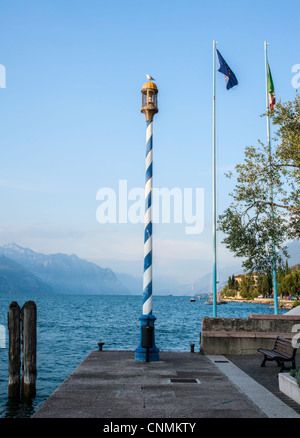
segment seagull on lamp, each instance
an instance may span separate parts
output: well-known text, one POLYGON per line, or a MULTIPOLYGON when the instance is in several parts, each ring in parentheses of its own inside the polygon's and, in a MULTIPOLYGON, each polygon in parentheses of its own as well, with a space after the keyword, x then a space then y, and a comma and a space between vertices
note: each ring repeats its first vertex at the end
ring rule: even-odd
POLYGON ((147 74, 146 75, 147 79, 151 81, 155 81, 155 79, 151 76, 147 74))

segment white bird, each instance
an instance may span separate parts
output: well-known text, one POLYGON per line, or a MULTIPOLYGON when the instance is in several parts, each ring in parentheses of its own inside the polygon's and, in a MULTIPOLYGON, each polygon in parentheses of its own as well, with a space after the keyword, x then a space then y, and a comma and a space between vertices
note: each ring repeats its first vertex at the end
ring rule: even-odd
POLYGON ((147 73, 146 75, 147 79, 151 81, 155 81, 155 79, 149 75, 147 73))

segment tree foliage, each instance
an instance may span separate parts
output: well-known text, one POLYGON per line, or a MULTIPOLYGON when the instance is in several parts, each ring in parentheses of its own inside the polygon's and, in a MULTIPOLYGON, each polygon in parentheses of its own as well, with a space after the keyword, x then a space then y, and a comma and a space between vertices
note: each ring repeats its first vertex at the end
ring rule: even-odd
POLYGON ((239 286, 240 294, 242 298, 248 299, 252 299, 258 295, 257 291, 255 287, 255 282, 254 278, 250 275, 245 274, 247 275, 243 275, 242 280, 239 286))
POLYGON ((233 277, 229 276, 228 283, 228 289, 233 290, 237 290, 238 288, 238 281, 236 280, 234 275, 231 276, 233 277))
MULTIPOLYGON (((260 273, 256 276, 249 273, 242 275, 242 279, 240 283, 235 279, 234 275, 229 276, 228 283, 222 290, 222 295, 226 297, 235 297, 239 293, 240 297, 246 299, 254 299, 255 297, 262 296, 266 298, 272 295, 273 291, 272 277, 272 273, 268 272, 267 274, 260 273)), ((289 296, 300 297, 300 265, 296 265, 291 268, 290 269, 286 260, 285 266, 279 265, 277 272, 278 290, 278 295, 282 297, 289 296)))
POLYGON ((300 296, 300 271, 295 271, 283 277, 278 287, 278 291, 280 295, 285 295, 300 296))
POLYGON ((288 257, 285 242, 289 239, 300 239, 300 99, 297 95, 293 102, 278 103, 270 116, 273 124, 277 129, 272 145, 273 153, 271 153, 269 146, 259 142, 257 147, 251 146, 246 147, 244 163, 236 165, 236 184, 232 194, 232 203, 219 217, 219 228, 225 235, 223 242, 233 252, 235 256, 244 258, 243 265, 246 271, 271 273, 273 264, 275 247, 277 267, 282 263, 282 255, 288 257))

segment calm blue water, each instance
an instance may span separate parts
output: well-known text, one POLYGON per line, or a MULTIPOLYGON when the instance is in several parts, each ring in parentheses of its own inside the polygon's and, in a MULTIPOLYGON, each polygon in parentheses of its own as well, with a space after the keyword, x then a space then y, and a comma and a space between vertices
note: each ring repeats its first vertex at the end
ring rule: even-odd
MULTIPOLYGON (((78 296, 64 295, 32 296, 25 297, 10 296, 6 297, 0 296, 0 323, 6 327, 6 348, 0 348, 0 418, 9 417, 27 417, 32 415, 35 411, 91 351, 99 349, 97 343, 101 341, 105 342, 104 349, 113 350, 135 350, 139 343, 140 329, 139 317, 142 309, 142 297, 136 296, 78 296), (37 397, 29 404, 20 403, 15 404, 7 402, 8 372, 8 344, 7 313, 9 305, 12 301, 17 301, 20 307, 28 300, 35 300, 37 307, 37 372, 37 397)), ((191 303, 189 297, 153 296, 153 312, 157 319, 155 326, 156 345, 160 350, 169 351, 189 351, 191 342, 195 344, 195 351, 199 351, 199 334, 201 330, 201 318, 205 316, 212 316, 212 306, 204 304, 205 298, 191 303)), ((246 317, 250 314, 271 314, 275 311, 267 305, 242 303, 230 303, 218 306, 218 317, 246 317)))

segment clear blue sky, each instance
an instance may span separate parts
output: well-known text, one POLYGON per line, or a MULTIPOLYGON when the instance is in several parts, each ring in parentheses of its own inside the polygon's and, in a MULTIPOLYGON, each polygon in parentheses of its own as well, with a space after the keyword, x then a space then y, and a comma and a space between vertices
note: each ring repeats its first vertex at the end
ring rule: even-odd
MULTIPOLYGON (((96 193, 102 186, 117 189, 119 180, 127 180, 129 188, 144 186, 145 120, 141 112, 141 87, 146 80, 145 73, 153 74, 159 89, 159 112, 154 121, 154 183, 156 187, 205 188, 205 227, 201 235, 185 235, 183 224, 157 225, 154 229, 154 279, 171 276, 180 283, 188 283, 211 271, 212 264, 211 190, 212 170, 212 41, 217 39, 219 50, 238 78, 239 86, 229 92, 225 88, 224 76, 217 72, 218 214, 231 202, 228 195, 234 184, 224 177, 224 172, 243 160, 244 147, 266 139, 266 121, 260 116, 265 110, 264 41, 269 41, 269 58, 277 99, 290 100, 294 97, 291 68, 300 61, 297 50, 299 39, 299 3, 275 1, 218 1, 212 2, 155 0, 148 2, 139 0, 81 1, 55 0, 49 1, 2 1, 0 23, 0 63, 6 67, 6 89, 0 89, 0 211, 0 245, 12 242, 46 253, 73 253, 120 272, 141 276, 143 267, 143 224, 99 224, 96 219, 96 193)), ((237 263, 220 243, 219 248, 219 267, 237 263)))

